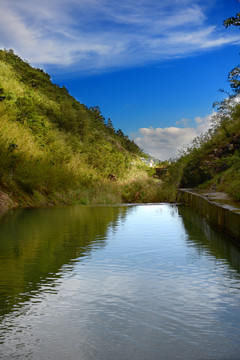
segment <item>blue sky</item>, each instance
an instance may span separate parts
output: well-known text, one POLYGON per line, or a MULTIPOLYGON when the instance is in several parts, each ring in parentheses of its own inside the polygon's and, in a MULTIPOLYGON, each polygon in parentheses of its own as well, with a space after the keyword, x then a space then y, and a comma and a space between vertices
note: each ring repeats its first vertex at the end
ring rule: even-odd
POLYGON ((99 105, 105 119, 110 117, 116 129, 120 128, 140 145, 147 152, 161 159, 176 156, 179 149, 209 127, 213 102, 224 98, 218 88, 228 89, 227 78, 228 72, 239 63, 240 41, 239 29, 232 27, 225 29, 222 21, 240 11, 240 3, 236 0, 124 0, 120 1, 112 0, 28 0, 22 2, 15 0, 0 0, 0 47, 14 50, 18 55, 27 60, 34 66, 41 67, 51 75, 53 82, 67 87, 72 95, 88 106, 99 105))

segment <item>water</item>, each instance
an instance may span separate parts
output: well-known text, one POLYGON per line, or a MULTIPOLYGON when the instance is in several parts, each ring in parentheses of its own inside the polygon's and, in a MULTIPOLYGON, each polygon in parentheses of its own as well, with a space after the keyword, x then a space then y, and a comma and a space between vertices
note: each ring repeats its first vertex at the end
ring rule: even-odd
POLYGON ((95 207, 82 206, 57 209, 19 210, 4 214, 0 218, 0 359, 113 360, 170 360, 174 359, 195 360, 240 360, 240 248, 208 226, 204 220, 183 206, 160 204, 143 206, 95 207))

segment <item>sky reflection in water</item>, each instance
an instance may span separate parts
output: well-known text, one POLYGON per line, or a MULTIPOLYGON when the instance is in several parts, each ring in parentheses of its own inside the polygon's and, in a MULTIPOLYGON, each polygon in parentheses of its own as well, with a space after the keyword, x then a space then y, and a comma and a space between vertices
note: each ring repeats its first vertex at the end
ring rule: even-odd
POLYGON ((114 207, 75 207, 59 209, 16 211, 2 216, 0 228, 0 272, 1 322, 0 351, 1 359, 27 358, 34 359, 124 359, 200 359, 239 359, 240 347, 239 341, 240 327, 239 301, 240 297, 240 248, 207 226, 204 220, 183 206, 161 204, 148 206, 114 207))

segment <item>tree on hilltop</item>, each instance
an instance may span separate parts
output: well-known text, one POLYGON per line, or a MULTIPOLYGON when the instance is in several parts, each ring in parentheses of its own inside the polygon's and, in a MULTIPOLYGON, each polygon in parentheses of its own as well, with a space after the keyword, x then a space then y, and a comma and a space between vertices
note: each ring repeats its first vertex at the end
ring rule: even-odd
MULTIPOLYGON (((240 65, 237 65, 234 69, 229 72, 228 76, 228 80, 233 91, 235 95, 240 93, 240 65)), ((240 12, 236 14, 235 17, 231 17, 225 20, 224 19, 223 25, 227 28, 230 26, 240 26, 240 12)), ((240 0, 237 1, 240 2, 240 0)))

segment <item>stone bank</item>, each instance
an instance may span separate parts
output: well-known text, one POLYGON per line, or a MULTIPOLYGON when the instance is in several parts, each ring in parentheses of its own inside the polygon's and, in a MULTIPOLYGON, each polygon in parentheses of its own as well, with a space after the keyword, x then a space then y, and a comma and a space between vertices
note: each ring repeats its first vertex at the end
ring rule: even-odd
POLYGON ((178 197, 178 201, 186 205, 195 210, 203 216, 204 216, 209 223, 240 244, 240 204, 231 200, 226 194, 219 192, 206 191, 193 189, 179 189, 178 197))

